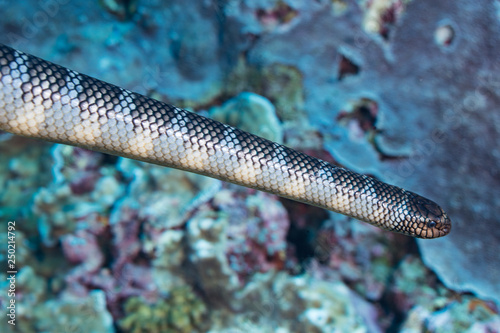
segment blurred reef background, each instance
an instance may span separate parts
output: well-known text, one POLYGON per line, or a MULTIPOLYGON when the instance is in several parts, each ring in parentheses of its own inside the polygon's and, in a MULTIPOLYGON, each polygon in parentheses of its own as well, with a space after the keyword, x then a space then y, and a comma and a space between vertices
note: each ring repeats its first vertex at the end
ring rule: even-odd
POLYGON ((9 332, 397 332, 500 332, 500 30, 500 1, 446 0, 119 0, 84 1, 50 0, 0 1, 0 42, 78 71, 219 120, 282 143, 328 161, 419 193, 441 204, 453 221, 451 234, 438 240, 418 240, 381 230, 343 216, 209 178, 67 146, 56 145, 0 133, 0 234, 3 245, 7 243, 7 221, 16 220, 17 240, 16 328, 8 324, 4 312, 7 304, 6 246, 0 247, 0 331, 9 332))

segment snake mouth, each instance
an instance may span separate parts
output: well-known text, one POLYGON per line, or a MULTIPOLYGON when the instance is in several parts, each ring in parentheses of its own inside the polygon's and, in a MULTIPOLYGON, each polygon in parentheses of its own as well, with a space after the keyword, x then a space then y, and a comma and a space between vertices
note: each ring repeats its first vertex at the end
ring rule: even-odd
POLYGON ((451 226, 446 226, 442 228, 443 229, 438 230, 439 234, 438 237, 442 237, 447 235, 451 230, 451 226))
POLYGON ((447 235, 451 230, 451 221, 445 212, 443 212, 443 214, 441 218, 442 220, 440 223, 439 233, 439 237, 441 237, 447 235))

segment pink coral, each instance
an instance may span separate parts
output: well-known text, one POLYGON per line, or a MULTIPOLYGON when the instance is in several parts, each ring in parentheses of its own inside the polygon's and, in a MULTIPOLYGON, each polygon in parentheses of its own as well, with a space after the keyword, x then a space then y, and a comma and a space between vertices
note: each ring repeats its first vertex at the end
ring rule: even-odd
POLYGON ((256 272, 265 272, 272 269, 280 270, 284 268, 286 255, 286 236, 289 226, 288 214, 276 197, 264 193, 251 190, 242 190, 236 192, 224 191, 219 192, 214 199, 214 205, 219 210, 230 212, 228 229, 227 233, 228 243, 226 254, 231 268, 238 274, 240 278, 244 278, 256 272))
POLYGON ((74 233, 63 236, 61 240, 63 252, 68 261, 72 263, 78 264, 66 278, 67 281, 73 282, 80 279, 87 274, 95 273, 102 265, 104 261, 104 256, 100 248, 95 235, 85 230, 79 230, 74 233))
POLYGON ((133 296, 141 296, 151 300, 156 298, 156 288, 152 279, 152 269, 149 265, 141 263, 140 256, 141 243, 139 238, 141 221, 137 217, 137 211, 129 208, 124 208, 119 211, 110 228, 98 235, 93 234, 88 230, 80 230, 62 237, 62 244, 63 252, 68 261, 77 265, 66 277, 67 286, 66 293, 82 296, 87 294, 91 289, 102 289, 105 293, 108 308, 115 319, 121 317, 121 308, 123 300, 133 296), (111 247, 114 259, 111 268, 106 266, 104 250, 99 243, 98 237, 109 237, 110 232, 113 239, 111 247))

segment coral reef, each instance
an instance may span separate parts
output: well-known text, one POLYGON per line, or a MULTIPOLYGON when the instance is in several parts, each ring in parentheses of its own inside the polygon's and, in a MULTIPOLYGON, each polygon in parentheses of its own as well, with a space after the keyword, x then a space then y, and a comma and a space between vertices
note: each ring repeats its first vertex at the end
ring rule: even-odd
MULTIPOLYGON (((0 219, 17 221, 16 239, 18 326, 21 331, 149 332, 170 330, 179 331, 235 332, 434 331, 500 332, 500 258, 496 252, 500 239, 497 216, 500 161, 498 103, 500 91, 498 77, 500 6, 498 1, 446 0, 334 0, 330 1, 276 0, 193 1, 188 8, 182 0, 74 2, 72 1, 0 1, 0 42, 23 50, 124 87, 213 116, 327 160, 428 196, 442 205, 454 221, 452 233, 443 239, 416 242, 322 210, 197 175, 88 151, 0 134, 0 219)), ((5 268, 0 274, 0 287, 6 288, 5 268)), ((1 293, 0 306, 4 310, 8 297, 1 293)), ((6 263, 6 249, 0 249, 1 264, 6 263)))
POLYGON ((219 192, 213 199, 213 208, 209 210, 205 209, 198 212, 187 222, 185 234, 177 230, 165 230, 151 245, 156 256, 154 263, 154 278, 161 291, 166 291, 181 284, 183 280, 191 281, 200 287, 206 297, 214 302, 231 303, 234 293, 253 273, 281 269, 285 266, 286 244, 286 235, 288 224, 286 213, 279 201, 260 192, 249 195, 244 191, 238 195, 226 189, 219 192))
POLYGON ((375 0, 369 1, 363 0, 359 1, 364 9, 364 13, 363 26, 366 31, 380 34, 384 39, 388 39, 390 31, 398 22, 398 21, 403 14, 406 6, 413 0, 375 0))
POLYGON ((119 159, 117 167, 125 178, 130 181, 129 194, 118 203, 111 223, 116 220, 120 220, 121 211, 132 210, 137 212, 139 221, 147 221, 157 229, 177 227, 183 223, 192 209, 211 199, 221 186, 221 182, 207 177, 152 165, 127 159, 119 159))
POLYGON ((489 111, 497 108, 498 80, 491 74, 497 70, 496 59, 490 56, 491 44, 498 36, 494 32, 499 22, 492 0, 486 6, 477 6, 471 1, 443 1, 438 8, 426 0, 408 2, 403 14, 392 28, 387 40, 383 42, 359 30, 359 7, 351 5, 334 25, 328 11, 317 12, 312 19, 309 14, 299 15, 299 21, 294 28, 279 34, 268 34, 261 37, 249 53, 247 61, 265 66, 274 63, 285 63, 299 69, 304 75, 304 89, 309 93, 304 105, 311 125, 319 129, 324 138, 324 146, 339 163, 347 167, 426 195, 444 206, 454 223, 453 230, 449 237, 429 242, 419 241, 425 263, 438 272, 447 285, 462 291, 468 290, 500 302, 500 293, 498 281, 498 257, 493 250, 500 238, 495 208, 500 206, 494 191, 498 186, 498 148, 495 143, 499 139, 498 114, 489 111), (378 132, 375 137, 352 135, 351 130, 358 132, 358 128, 341 126, 336 120, 339 113, 364 97, 378 104, 376 123, 378 132), (446 48, 435 42, 435 30, 444 24, 452 26, 457 34, 446 48), (358 73, 338 80, 338 67, 343 56, 359 66, 358 73), (470 237, 470 221, 474 221, 475 237, 470 237))
POLYGON ((264 332, 331 332, 331 330, 368 332, 368 328, 371 324, 360 314, 359 310, 371 312, 354 301, 355 297, 341 281, 329 282, 316 279, 310 276, 292 277, 285 273, 270 272, 255 274, 243 289, 237 293, 236 297, 239 301, 239 307, 243 313, 238 321, 240 330, 249 331, 258 327, 264 332))
POLYGON ((60 145, 55 145, 52 150, 54 164, 52 169, 53 181, 45 186, 41 187, 34 197, 33 213, 37 216, 38 229, 45 245, 52 246, 58 241, 60 236, 75 230, 88 230, 95 234, 101 234, 108 223, 110 208, 123 193, 124 187, 117 181, 118 174, 113 165, 104 165, 104 155, 79 148, 60 145))
POLYGON ((215 208, 223 212, 234 212, 230 214, 224 214, 228 225, 223 235, 227 240, 227 246, 225 252, 232 270, 237 273, 241 279, 256 272, 263 272, 274 269, 281 269, 285 266, 286 248, 286 238, 289 226, 289 221, 287 213, 282 205, 275 197, 259 192, 250 195, 226 190, 218 193, 214 198, 213 204, 215 208))
POLYGON ((41 308, 35 310, 35 312, 39 312, 36 330, 38 332, 78 332, 103 333, 114 332, 113 323, 111 316, 106 308, 106 300, 103 292, 99 290, 95 290, 90 292, 88 296, 83 298, 79 297, 75 298, 60 298, 46 301, 41 308))
POLYGON ((231 299, 235 290, 239 287, 237 277, 234 271, 230 268, 225 253, 226 246, 225 233, 227 226, 227 221, 222 217, 213 216, 202 214, 194 217, 188 222, 187 229, 187 240, 189 244, 188 251, 192 274, 189 278, 202 289, 205 296, 215 304, 219 302, 226 305, 231 299))
MULTIPOLYGON (((26 219, 33 220, 29 210, 32 197, 39 187, 44 185, 50 182, 50 162, 42 158, 48 153, 49 145, 47 144, 32 145, 28 139, 11 136, 7 139, 0 141, 0 147, 5 163, 0 163, 0 186, 3 190, 0 193, 0 215, 2 219, 14 220, 21 217, 26 219)), ((27 223, 26 228, 32 227, 32 223, 27 223)))
POLYGON ((416 306, 409 311, 407 319, 402 326, 400 331, 406 333, 427 331, 440 333, 444 332, 457 331, 470 333, 475 332, 498 332, 500 329, 500 317, 495 307, 479 299, 469 296, 463 296, 439 309, 439 311, 432 312, 424 306, 416 306))
POLYGON ((133 14, 137 11, 137 4, 138 0, 100 0, 101 5, 108 11, 114 15, 116 15, 120 20, 130 19, 133 14))
POLYGON ((169 297, 156 304, 148 304, 137 297, 132 297, 127 300, 125 304, 125 310, 126 316, 118 324, 124 331, 132 333, 172 333, 176 332, 183 333, 200 332, 203 325, 203 318, 207 310, 203 302, 197 298, 188 286, 174 289, 169 297))
POLYGON ((219 121, 233 126, 254 134, 258 135, 275 142, 282 143, 283 139, 282 127, 280 125, 274 106, 266 99, 254 93, 243 93, 228 101, 220 107, 212 108, 209 112, 210 117, 219 121))
MULTIPOLYGON (((1 332, 23 332, 27 333, 42 332, 88 332, 99 333, 114 332, 112 318, 106 307, 106 301, 104 293, 99 290, 90 291, 88 295, 83 297, 73 297, 68 295, 56 298, 50 298, 48 292, 48 284, 45 279, 37 275, 31 267, 25 267, 20 270, 16 277, 16 326, 7 325, 5 321, 0 325, 6 329, 1 332)), ((3 309, 6 305, 7 297, 5 293, 0 296, 3 309)), ((6 277, 2 275, 2 281, 6 281, 6 277)))

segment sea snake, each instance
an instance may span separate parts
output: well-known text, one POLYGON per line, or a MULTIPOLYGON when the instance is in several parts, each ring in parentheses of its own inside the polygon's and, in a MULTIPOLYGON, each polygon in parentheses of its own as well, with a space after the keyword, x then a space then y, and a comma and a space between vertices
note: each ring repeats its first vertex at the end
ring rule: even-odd
POLYGON ((287 147, 199 115, 107 83, 0 44, 0 130, 28 137, 76 146, 193 172, 249 187, 320 207, 352 217, 384 229, 420 238, 434 238, 446 235, 451 229, 451 222, 447 215, 436 203, 412 192, 330 164, 287 147))

